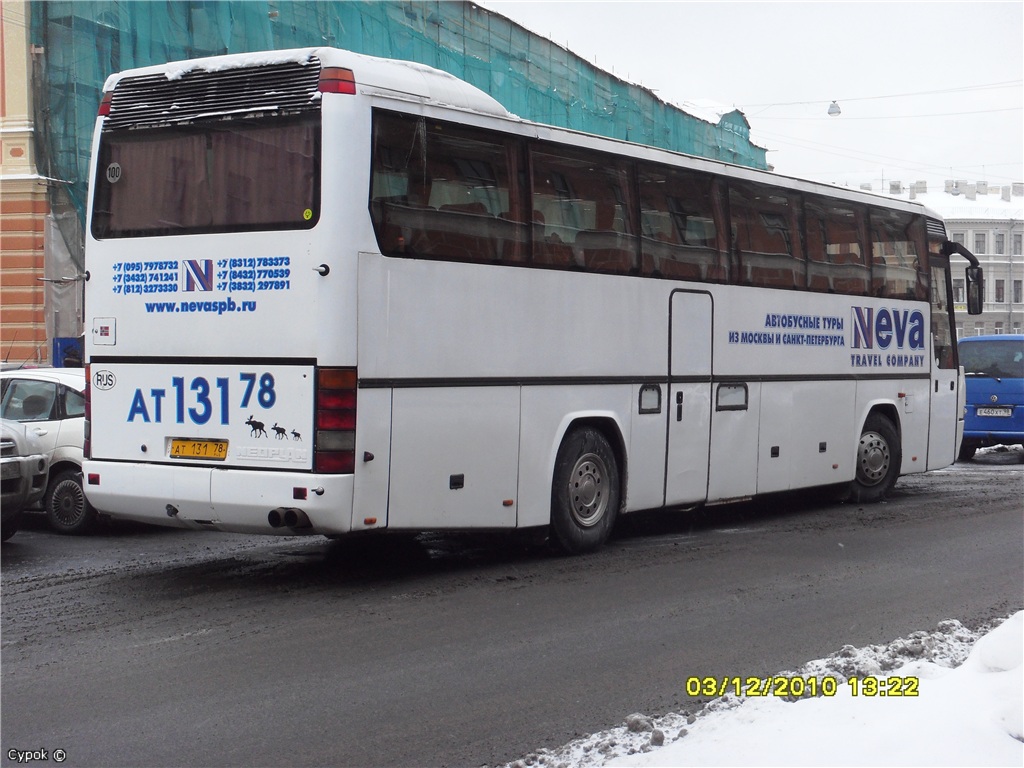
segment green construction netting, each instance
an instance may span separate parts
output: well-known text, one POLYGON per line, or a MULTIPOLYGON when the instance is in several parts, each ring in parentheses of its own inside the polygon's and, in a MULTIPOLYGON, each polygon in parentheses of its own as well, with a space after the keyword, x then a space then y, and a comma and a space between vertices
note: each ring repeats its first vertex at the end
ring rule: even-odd
MULTIPOLYGON (((103 83, 110 73, 130 68, 209 55, 325 45, 377 56, 416 61, 445 70, 489 93, 513 113, 527 119, 763 169, 767 168, 765 150, 749 143, 749 127, 738 111, 725 115, 718 124, 706 122, 665 103, 646 90, 600 70, 560 46, 470 2, 346 2, 239 0, 167 0, 115 2, 98 0, 32 0, 30 39, 43 53, 34 57, 35 120, 41 169, 47 176, 67 182, 55 186, 55 205, 76 210, 79 224, 84 222, 92 132, 103 83)), ((64 233, 73 251, 81 234, 64 233)))

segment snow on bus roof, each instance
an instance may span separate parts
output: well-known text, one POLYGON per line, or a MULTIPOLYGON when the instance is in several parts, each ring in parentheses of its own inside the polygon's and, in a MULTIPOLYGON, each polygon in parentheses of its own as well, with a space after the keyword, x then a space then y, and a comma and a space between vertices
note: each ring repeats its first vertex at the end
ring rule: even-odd
POLYGON ((173 66, 163 69, 168 80, 176 80, 191 72, 199 70, 210 72, 215 72, 236 68, 264 66, 283 63, 296 63, 302 65, 308 65, 312 49, 298 49, 285 51, 241 54, 216 57, 179 62, 177 67, 173 66))
POLYGON ((313 47, 309 48, 234 54, 186 60, 128 70, 111 75, 105 82, 104 91, 111 91, 122 78, 162 74, 169 80, 177 80, 192 72, 219 72, 231 69, 264 66, 287 63, 307 64, 316 56, 323 66, 337 66, 352 69, 358 86, 363 93, 409 99, 428 99, 435 103, 492 115, 515 118, 498 101, 480 89, 444 71, 415 62, 370 56, 341 49, 313 47))
POLYGON ((112 90, 121 79, 157 74, 164 74, 168 80, 176 80, 191 72, 198 71, 214 72, 235 68, 260 66, 292 62, 302 64, 306 64, 315 49, 294 49, 283 51, 271 51, 256 53, 233 54, 176 61, 126 70, 112 74, 105 80, 104 91, 112 90))

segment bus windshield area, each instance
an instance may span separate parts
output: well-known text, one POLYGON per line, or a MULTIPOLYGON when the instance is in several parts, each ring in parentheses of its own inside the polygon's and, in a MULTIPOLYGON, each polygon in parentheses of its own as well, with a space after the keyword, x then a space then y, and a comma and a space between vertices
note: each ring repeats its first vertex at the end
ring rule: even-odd
POLYGON ((983 376, 993 378, 1024 378, 1024 341, 1008 339, 962 343, 960 347, 960 362, 964 367, 966 375, 983 376))
POLYGON ((207 233, 312 228, 319 218, 320 192, 320 112, 293 117, 201 120, 184 126, 109 131, 102 133, 96 170, 92 233, 97 239, 207 233))

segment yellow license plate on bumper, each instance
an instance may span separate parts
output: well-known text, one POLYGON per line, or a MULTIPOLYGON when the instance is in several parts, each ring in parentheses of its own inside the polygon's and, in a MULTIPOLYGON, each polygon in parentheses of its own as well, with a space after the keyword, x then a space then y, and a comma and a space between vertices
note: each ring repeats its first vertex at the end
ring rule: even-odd
POLYGON ((169 454, 171 458, 221 461, 226 459, 228 451, 228 440, 198 439, 186 439, 172 438, 170 444, 170 450, 169 454))

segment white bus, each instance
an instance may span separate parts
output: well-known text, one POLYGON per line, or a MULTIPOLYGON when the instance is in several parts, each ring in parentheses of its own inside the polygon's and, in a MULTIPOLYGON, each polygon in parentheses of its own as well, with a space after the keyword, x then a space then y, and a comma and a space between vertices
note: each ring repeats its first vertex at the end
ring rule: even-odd
MULTIPOLYGON (((321 48, 200 59, 110 76, 96 125, 87 233, 88 495, 94 506, 116 517, 197 529, 274 534, 550 527, 553 541, 573 553, 601 546, 619 514, 654 508, 685 508, 812 486, 844 484, 859 501, 883 498, 899 476, 952 464, 962 432, 963 383, 957 364, 948 243, 942 221, 922 206, 520 120, 479 90, 447 74, 420 65, 321 48)), ((973 296, 981 275, 968 269, 973 296)))

